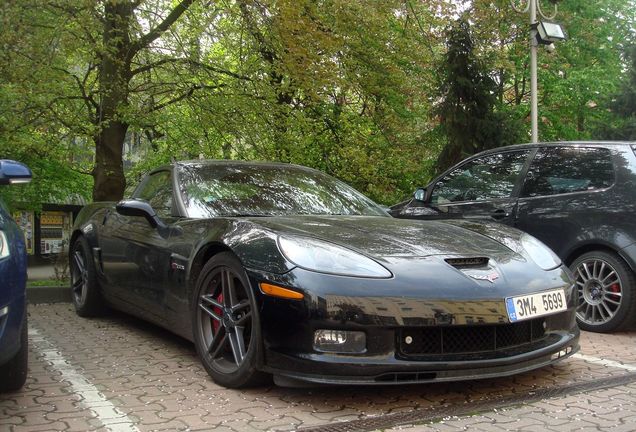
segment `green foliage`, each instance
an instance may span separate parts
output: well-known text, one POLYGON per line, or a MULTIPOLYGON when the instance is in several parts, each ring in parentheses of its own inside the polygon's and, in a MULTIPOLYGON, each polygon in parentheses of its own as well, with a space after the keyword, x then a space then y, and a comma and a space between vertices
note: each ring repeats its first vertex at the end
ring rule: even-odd
POLYGON ((27 280, 27 288, 36 287, 54 287, 67 286, 69 281, 64 280, 50 279, 46 279, 42 280, 27 280))
MULTIPOLYGON (((141 135, 145 148, 126 175, 129 187, 143 172, 174 159, 210 158, 275 160, 313 166, 348 182, 378 201, 389 205, 403 199, 448 163, 483 149, 527 140, 529 136, 529 68, 527 16, 516 15, 507 0, 458 2, 398 0, 231 0, 220 2, 195 1, 163 33, 128 60, 116 58, 118 47, 141 40, 183 2, 168 0, 104 3, 91 0, 17 0, 0 5, 0 156, 25 160, 35 171, 32 185, 1 190, 8 199, 35 207, 48 199, 74 193, 89 197, 92 186, 94 167, 95 146, 104 130, 118 121, 129 134, 141 135), (104 40, 105 5, 132 6, 125 34, 104 40), (113 66, 131 69, 124 81, 107 83, 100 72, 104 58, 115 59, 113 66), (103 117, 102 102, 115 90, 124 92, 107 121, 103 117), (445 33, 446 26, 464 12, 464 32, 445 33)), ((634 41, 636 6, 633 0, 608 0, 601 2, 562 1, 557 18, 569 32, 569 40, 558 44, 556 53, 539 52, 540 139, 544 140, 633 137, 633 112, 623 110, 636 84, 624 53, 634 41)), ((543 0, 545 10, 552 4, 543 0)))
POLYGON ((613 121, 614 115, 609 109, 609 96, 616 93, 626 65, 621 57, 623 46, 633 35, 636 12, 636 5, 630 0, 609 0, 602 3, 571 1, 562 2, 559 9, 559 21, 564 23, 570 39, 558 45, 556 52, 552 54, 541 52, 539 61, 540 105, 540 131, 542 140, 580 140, 591 139, 595 134, 595 129, 613 121))
POLYGON ((218 37, 216 44, 198 53, 207 63, 223 65, 248 80, 224 80, 222 91, 198 93, 183 103, 171 106, 154 116, 153 122, 162 137, 153 150, 128 176, 130 182, 149 167, 174 159, 188 159, 200 157, 275 160, 312 166, 342 178, 381 202, 390 203, 400 199, 423 180, 423 162, 433 158, 435 151, 421 141, 428 132, 433 58, 413 16, 395 14, 408 12, 400 1, 370 3, 363 1, 332 0, 319 7, 313 1, 260 2, 260 8, 251 2, 237 2, 218 14, 215 27, 218 37))
POLYGON ((501 109, 496 98, 496 84, 476 54, 469 22, 465 18, 461 18, 448 30, 447 52, 440 71, 441 80, 440 91, 442 100, 438 108, 441 125, 449 140, 438 158, 437 167, 440 172, 469 155, 487 149, 515 143, 518 137, 516 125, 510 113, 496 110, 501 109))
POLYGON ((612 96, 609 105, 615 117, 613 122, 597 126, 596 134, 599 139, 604 139, 627 140, 631 141, 636 140, 636 44, 627 48, 627 58, 629 67, 625 75, 618 92, 612 96))
POLYGON ((31 183, 14 185, 0 189, 0 196, 10 209, 16 209, 40 211, 42 203, 60 203, 88 201, 92 187, 92 178, 88 175, 76 172, 69 168, 69 164, 63 162, 26 154, 8 154, 6 158, 15 159, 27 164, 34 174, 31 183))

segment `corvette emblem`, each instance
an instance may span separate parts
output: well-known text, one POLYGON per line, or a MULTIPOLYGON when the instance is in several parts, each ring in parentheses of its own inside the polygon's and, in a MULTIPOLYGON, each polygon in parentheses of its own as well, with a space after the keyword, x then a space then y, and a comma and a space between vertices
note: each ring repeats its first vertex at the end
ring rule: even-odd
POLYGON ((468 274, 467 272, 467 275, 475 279, 479 280, 483 280, 487 281, 493 284, 495 280, 499 278, 499 274, 495 272, 493 272, 489 274, 468 274))

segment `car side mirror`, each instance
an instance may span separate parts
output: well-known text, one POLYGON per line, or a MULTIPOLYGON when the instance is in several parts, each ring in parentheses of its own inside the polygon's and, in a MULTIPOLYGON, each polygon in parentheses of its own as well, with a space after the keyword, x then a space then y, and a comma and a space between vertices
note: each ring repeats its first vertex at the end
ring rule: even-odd
POLYGON ((426 196, 427 190, 426 188, 417 188, 413 195, 413 199, 417 201, 423 202, 426 200, 426 196))
POLYGON ((144 217, 152 227, 157 229, 158 233, 163 237, 166 238, 172 235, 181 235, 183 232, 181 227, 173 227, 166 225, 156 213, 148 201, 141 199, 125 199, 118 202, 116 206, 116 211, 120 214, 125 216, 144 217))
POLYGON ((27 183, 31 181, 32 177, 32 172, 25 164, 11 160, 0 160, 0 185, 27 183))
POLYGON ((120 214, 125 216, 144 217, 154 229, 163 224, 152 207, 149 202, 141 199, 125 199, 118 202, 116 206, 116 211, 120 214))

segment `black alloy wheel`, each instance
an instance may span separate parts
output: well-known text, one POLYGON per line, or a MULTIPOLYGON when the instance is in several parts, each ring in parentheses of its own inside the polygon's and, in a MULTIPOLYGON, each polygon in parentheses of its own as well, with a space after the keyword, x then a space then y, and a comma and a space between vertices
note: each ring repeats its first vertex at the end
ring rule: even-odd
POLYGON ((84 317, 96 316, 103 312, 103 303, 97 277, 95 266, 88 242, 82 235, 75 240, 72 246, 70 256, 70 269, 72 297, 73 304, 78 315, 84 317))
POLYGON ((635 281, 634 275, 624 261, 619 257, 611 253, 602 251, 593 251, 582 255, 574 261, 570 267, 574 274, 578 298, 576 317, 580 328, 584 330, 599 332, 608 332, 623 329, 632 324, 636 310, 635 281))
POLYGON ((225 252, 216 255, 206 264, 198 278, 193 305, 193 331, 197 350, 204 366, 215 382, 230 388, 244 387, 260 384, 265 376, 257 370, 262 350, 260 323, 254 295, 251 289, 245 272, 239 260, 231 253, 225 252))

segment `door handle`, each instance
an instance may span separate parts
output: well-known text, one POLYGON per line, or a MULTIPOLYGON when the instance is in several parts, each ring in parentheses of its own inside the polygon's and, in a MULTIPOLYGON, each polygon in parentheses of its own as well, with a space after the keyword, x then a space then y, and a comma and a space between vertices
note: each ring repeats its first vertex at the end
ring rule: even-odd
POLYGON ((493 219, 499 220, 505 218, 509 216, 509 213, 506 211, 502 209, 497 209, 493 211, 492 211, 490 215, 493 219))

